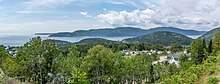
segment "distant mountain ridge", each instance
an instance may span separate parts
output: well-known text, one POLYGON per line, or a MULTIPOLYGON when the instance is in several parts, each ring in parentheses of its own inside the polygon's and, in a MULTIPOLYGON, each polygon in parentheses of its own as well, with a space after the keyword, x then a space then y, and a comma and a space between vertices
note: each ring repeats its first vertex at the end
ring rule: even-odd
POLYGON ((159 27, 155 28, 152 28, 147 30, 148 33, 152 33, 162 31, 172 32, 177 33, 184 35, 193 35, 191 36, 197 35, 201 35, 206 33, 206 31, 202 31, 192 30, 186 30, 178 28, 170 27, 159 27))
POLYGON ((51 35, 56 33, 35 33, 35 35, 51 35))
POLYGON ((96 29, 84 30, 78 30, 74 32, 61 32, 52 34, 48 37, 73 37, 82 36, 103 37, 129 37, 133 36, 132 37, 144 35, 156 32, 163 31, 173 32, 185 35, 201 35, 207 32, 205 31, 188 30, 187 30, 171 27, 162 27, 152 28, 147 30, 139 28, 129 27, 119 27, 115 28, 111 29, 113 28, 96 29))
POLYGON ((167 46, 171 46, 170 45, 175 43, 179 43, 183 45, 190 45, 190 43, 191 43, 193 39, 190 38, 181 34, 171 32, 163 31, 159 31, 161 32, 156 32, 149 34, 137 37, 125 39, 124 38, 123 42, 134 43, 139 43, 154 44, 159 44, 167 46))
POLYGON ((207 41, 211 40, 213 37, 216 31, 220 31, 220 27, 213 29, 209 31, 205 34, 200 37, 203 38, 207 41))

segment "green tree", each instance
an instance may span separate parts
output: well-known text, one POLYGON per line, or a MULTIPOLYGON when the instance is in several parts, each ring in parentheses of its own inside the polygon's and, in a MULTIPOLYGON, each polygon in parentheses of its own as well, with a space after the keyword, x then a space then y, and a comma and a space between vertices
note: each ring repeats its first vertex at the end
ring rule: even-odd
POLYGON ((212 53, 213 49, 212 42, 213 44, 212 40, 213 39, 211 39, 208 44, 207 52, 210 54, 212 53))
POLYGON ((35 37, 37 38, 33 38, 22 47, 16 54, 17 55, 13 62, 9 60, 9 64, 13 65, 12 63, 14 62, 16 69, 17 73, 15 74, 18 79, 22 81, 27 81, 39 84, 44 84, 52 81, 54 73, 55 75, 55 68, 56 70, 54 63, 55 63, 55 59, 60 53, 59 49, 58 49, 53 41, 54 40, 48 40, 42 41, 40 37, 35 37), (52 75, 47 75, 50 74, 52 75))
POLYGON ((178 69, 176 65, 176 64, 173 63, 169 65, 168 68, 168 75, 171 75, 175 73, 178 69))
POLYGON ((190 48, 190 50, 192 58, 192 60, 193 60, 195 64, 199 64, 202 63, 205 58, 205 50, 203 44, 204 41, 200 38, 199 38, 195 40, 191 43, 190 48))
POLYGON ((212 42, 213 53, 216 54, 217 54, 217 53, 220 49, 220 31, 216 31, 216 33, 214 35, 212 42))
POLYGON ((7 57, 9 57, 9 56, 6 51, 4 46, 0 45, 0 65, 1 63, 0 67, 3 68, 3 64, 4 64, 7 57))
POLYGON ((72 77, 73 70, 77 70, 80 69, 82 58, 80 56, 80 52, 79 54, 77 46, 73 45, 72 44, 68 50, 68 52, 69 52, 67 56, 63 56, 62 54, 57 58, 56 69, 57 67, 56 72, 60 74, 64 77, 61 83, 68 83, 68 79, 72 77))
POLYGON ((72 84, 88 84, 88 83, 86 74, 87 73, 82 70, 75 68, 74 68, 72 72, 71 83, 72 84))
POLYGON ((193 63, 193 61, 189 60, 187 56, 188 55, 185 55, 181 56, 179 60, 179 65, 182 67, 179 67, 183 70, 189 69, 187 68, 190 67, 193 63))
POLYGON ((183 46, 179 43, 174 43, 176 44, 172 44, 170 49, 171 53, 175 53, 178 52, 183 51, 183 46))
POLYGON ((111 76, 110 76, 112 73, 113 66, 111 66, 115 63, 114 62, 112 59, 114 58, 114 54, 113 53, 109 48, 105 48, 104 46, 99 45, 95 46, 88 51, 88 56, 85 57, 85 60, 83 66, 86 70, 87 68, 88 78, 89 78, 91 83, 95 83, 98 84, 103 83, 107 83, 111 80, 111 76))

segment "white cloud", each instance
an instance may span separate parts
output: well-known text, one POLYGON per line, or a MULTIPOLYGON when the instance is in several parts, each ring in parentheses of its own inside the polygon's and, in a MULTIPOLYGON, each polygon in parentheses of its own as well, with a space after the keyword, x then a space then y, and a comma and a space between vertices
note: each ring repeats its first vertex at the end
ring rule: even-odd
POLYGON ((21 11, 17 11, 17 13, 22 14, 31 14, 36 12, 34 11, 30 11, 25 10, 21 11))
POLYGON ((90 14, 89 16, 87 12, 80 12, 81 15, 91 18, 92 16, 90 14))
POLYGON ((50 7, 51 5, 55 5, 68 4, 76 0, 30 0, 26 2, 24 2, 24 5, 28 7, 28 8, 32 8, 43 7, 41 6, 45 7, 44 6, 50 7))
POLYGON ((109 0, 105 2, 112 4, 116 4, 117 6, 117 4, 120 5, 127 4, 125 2, 119 1, 117 1, 109 0))
MULTIPOLYGON (((117 26, 135 26, 148 28, 152 27, 161 26, 169 26, 185 28, 194 29, 209 29, 214 27, 219 26, 220 17, 219 19, 218 16, 212 16, 217 14, 216 10, 220 9, 220 1, 218 0, 208 0, 210 1, 204 0, 161 0, 157 1, 153 0, 139 0, 143 5, 139 8, 145 7, 145 9, 141 10, 135 10, 130 12, 126 11, 110 11, 97 15, 97 18, 110 24, 110 25, 117 26), (215 12, 215 14, 212 13, 215 12)), ((137 5, 138 1, 127 1, 129 3, 135 5, 133 6, 137 5)))
POLYGON ((80 12, 80 14, 86 16, 87 14, 87 12, 80 12))

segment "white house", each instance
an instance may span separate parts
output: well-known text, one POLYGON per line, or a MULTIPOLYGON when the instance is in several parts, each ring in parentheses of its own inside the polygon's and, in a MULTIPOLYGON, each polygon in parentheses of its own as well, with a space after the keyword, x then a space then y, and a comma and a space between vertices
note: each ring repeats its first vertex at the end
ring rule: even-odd
POLYGON ((179 64, 179 60, 181 56, 186 55, 187 55, 187 56, 190 61, 191 57, 190 54, 186 54, 182 52, 178 52, 180 53, 170 54, 168 55, 167 58, 168 63, 171 64, 173 63, 177 65, 179 64))

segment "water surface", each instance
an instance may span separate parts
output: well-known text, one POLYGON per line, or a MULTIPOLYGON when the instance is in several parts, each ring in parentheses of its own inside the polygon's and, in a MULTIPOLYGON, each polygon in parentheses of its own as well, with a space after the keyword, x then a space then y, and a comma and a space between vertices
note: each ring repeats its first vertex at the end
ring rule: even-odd
MULTIPOLYGON (((17 36, 3 35, 5 36, 0 36, 0 45, 11 46, 20 46, 29 41, 31 38, 36 37, 38 36, 17 36)), ((48 39, 52 39, 65 41, 72 42, 72 43, 77 42, 83 39, 90 38, 102 38, 115 41, 120 41, 126 38, 132 38, 130 37, 49 37, 45 35, 41 35, 43 36, 40 36, 43 40, 48 39)))

